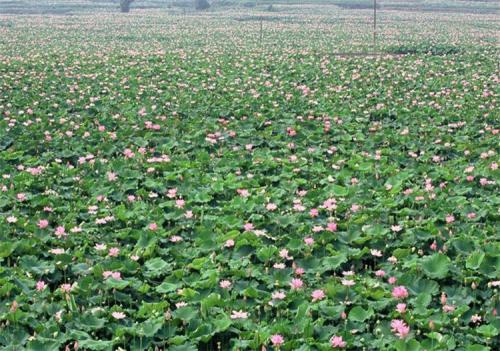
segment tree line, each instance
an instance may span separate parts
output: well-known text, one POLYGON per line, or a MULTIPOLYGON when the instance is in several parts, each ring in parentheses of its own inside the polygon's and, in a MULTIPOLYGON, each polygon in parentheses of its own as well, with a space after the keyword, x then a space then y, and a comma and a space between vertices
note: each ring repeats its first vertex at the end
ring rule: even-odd
MULTIPOLYGON (((204 10, 209 8, 210 6, 209 2, 206 0, 195 0, 193 1, 195 10, 204 10)), ((121 12, 126 13, 130 12, 130 5, 136 0, 120 0, 120 6, 121 12)))

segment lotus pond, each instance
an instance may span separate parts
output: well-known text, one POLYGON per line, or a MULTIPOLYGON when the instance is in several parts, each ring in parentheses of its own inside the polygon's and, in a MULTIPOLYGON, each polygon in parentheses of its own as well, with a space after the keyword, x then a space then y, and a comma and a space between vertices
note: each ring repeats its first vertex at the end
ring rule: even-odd
POLYGON ((293 2, 272 7, 215 9, 200 13, 137 9, 124 16, 107 9, 66 15, 0 15, 0 349, 5 350, 338 350, 442 350, 483 351, 499 349, 500 266, 499 199, 498 25, 493 14, 452 11, 446 14, 402 9, 381 10, 377 48, 372 48, 371 11, 293 2))

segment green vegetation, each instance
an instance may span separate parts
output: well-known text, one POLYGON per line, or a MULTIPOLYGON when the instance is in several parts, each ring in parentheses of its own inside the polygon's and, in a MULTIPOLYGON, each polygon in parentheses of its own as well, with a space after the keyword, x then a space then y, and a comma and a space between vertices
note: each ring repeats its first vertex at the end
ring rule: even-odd
POLYGON ((333 2, 261 1, 250 7, 243 2, 212 3, 206 11, 196 11, 192 2, 135 1, 127 14, 120 14, 120 2, 63 1, 58 7, 47 1, 19 3, 0 1, 0 291, 0 350, 281 350, 385 350, 498 351, 500 266, 499 205, 498 23, 491 2, 382 1, 378 14, 377 42, 373 44, 372 11, 333 2), (437 5, 444 14, 425 10, 437 5))

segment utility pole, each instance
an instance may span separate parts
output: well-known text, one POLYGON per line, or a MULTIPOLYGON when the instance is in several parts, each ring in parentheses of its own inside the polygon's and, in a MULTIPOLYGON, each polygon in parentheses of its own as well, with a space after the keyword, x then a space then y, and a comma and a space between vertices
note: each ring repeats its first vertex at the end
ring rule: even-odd
POLYGON ((262 48, 263 32, 263 17, 261 14, 260 21, 260 36, 259 34, 260 40, 260 45, 262 48))
POLYGON ((377 11, 376 13, 377 4, 377 0, 374 0, 374 13, 373 30, 373 40, 374 50, 376 46, 376 17, 377 11))

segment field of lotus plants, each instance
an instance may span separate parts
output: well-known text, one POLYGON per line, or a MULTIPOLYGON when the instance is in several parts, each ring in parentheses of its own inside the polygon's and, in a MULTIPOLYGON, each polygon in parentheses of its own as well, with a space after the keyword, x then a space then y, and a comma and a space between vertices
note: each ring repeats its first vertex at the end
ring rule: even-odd
POLYGON ((324 4, 293 4, 219 8, 204 12, 134 9, 127 15, 105 10, 62 15, 0 15, 0 350, 159 350, 182 351, 209 350, 302 350, 491 351, 499 349, 500 312, 499 155, 499 27, 494 14, 453 11, 380 10, 376 48, 372 41, 371 10, 342 8, 324 4))

